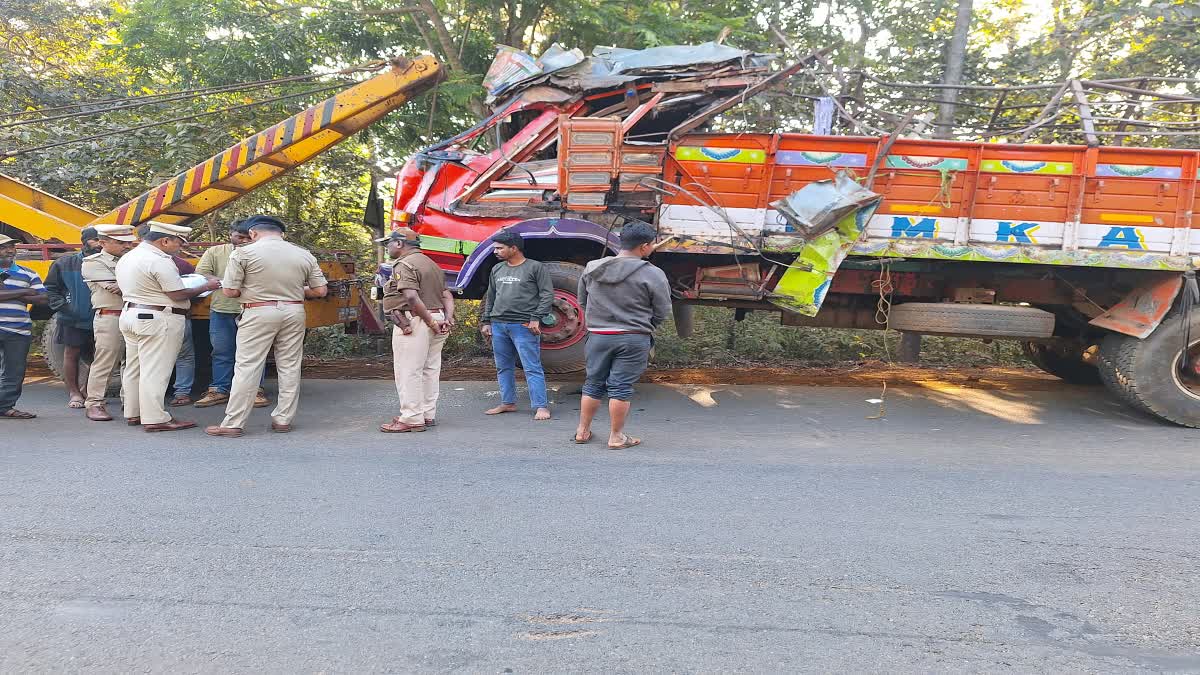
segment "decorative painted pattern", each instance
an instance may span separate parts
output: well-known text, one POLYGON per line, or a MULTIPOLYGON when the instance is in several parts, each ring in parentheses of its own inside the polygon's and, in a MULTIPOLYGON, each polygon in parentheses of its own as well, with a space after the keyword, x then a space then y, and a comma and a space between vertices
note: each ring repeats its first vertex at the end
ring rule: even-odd
POLYGON ((681 161, 697 161, 746 164, 764 164, 766 160, 766 151, 759 149, 732 148, 701 146, 680 146, 676 149, 675 158, 681 161))
POLYGON ((1156 253, 1135 254, 1105 250, 1090 250, 1064 251, 1060 249, 1029 246, 974 244, 967 246, 957 246, 925 240, 912 239, 902 240, 872 238, 856 245, 850 254, 864 256, 932 259, 983 262, 999 262, 1111 268, 1163 270, 1191 270, 1191 256, 1172 256, 1156 253))
POLYGON ((980 168, 981 172, 990 173, 1033 174, 1058 175, 1072 175, 1075 165, 1071 162, 1052 162, 1008 160, 982 160, 980 168))
MULTIPOLYGON (((1076 234, 1080 250, 1066 252, 1062 248, 1066 225, 1060 222, 977 219, 966 222, 955 217, 917 216, 875 213, 868 219, 865 240, 857 243, 851 254, 972 261, 1147 269, 1177 270, 1190 268, 1191 255, 1200 255, 1200 229, 1193 233, 1188 256, 1169 255, 1176 232, 1174 228, 1140 226, 1127 224, 1081 223, 1076 234), (969 227, 969 244, 953 244, 960 227, 969 227)), ((661 234, 676 234, 685 241, 712 247, 743 245, 743 240, 718 213, 704 207, 673 205, 665 208, 660 219, 661 234)), ((775 252, 797 253, 809 243, 793 235, 774 210, 742 208, 725 210, 742 231, 755 238, 761 237, 763 249, 775 252)))
POLYGON ((813 151, 781 150, 776 153, 775 164, 783 166, 853 167, 866 167, 866 154, 860 153, 818 152, 813 151))
POLYGON ((426 235, 420 235, 420 246, 422 250, 432 251, 462 255, 469 255, 479 246, 479 242, 426 235))
POLYGON ((936 170, 943 171, 963 171, 967 169, 968 163, 966 159, 928 156, 904 155, 888 155, 885 159, 885 166, 889 168, 936 170))
POLYGON ((1182 172, 1180 167, 1141 165, 1111 164, 1098 164, 1096 168, 1096 176, 1101 177, 1129 177, 1177 180, 1181 178, 1182 172))

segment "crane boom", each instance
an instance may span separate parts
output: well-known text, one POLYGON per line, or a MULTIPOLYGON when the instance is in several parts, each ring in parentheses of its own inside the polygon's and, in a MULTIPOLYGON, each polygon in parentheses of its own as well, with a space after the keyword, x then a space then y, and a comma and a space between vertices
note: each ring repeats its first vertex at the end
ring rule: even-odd
POLYGON ((425 56, 412 61, 395 60, 389 69, 252 136, 93 220, 90 224, 111 223, 135 226, 151 219, 169 223, 184 224, 222 207, 312 158, 368 126, 415 96, 442 81, 446 74, 436 58, 425 56))
POLYGON ((22 231, 42 240, 58 240, 73 243, 77 241, 82 228, 96 218, 96 214, 65 200, 44 192, 0 173, 0 222, 19 225, 22 231))

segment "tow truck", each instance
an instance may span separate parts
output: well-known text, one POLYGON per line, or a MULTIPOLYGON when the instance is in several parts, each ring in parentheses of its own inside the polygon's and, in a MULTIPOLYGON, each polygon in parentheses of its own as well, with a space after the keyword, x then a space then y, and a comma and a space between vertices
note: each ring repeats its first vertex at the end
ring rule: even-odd
MULTIPOLYGON (((215 211, 307 161, 368 126, 445 78, 444 70, 436 58, 423 57, 415 60, 393 60, 382 72, 249 137, 101 215, 11 178, 0 174, 0 222, 8 226, 6 231, 27 243, 19 245, 18 261, 45 276, 55 257, 77 250, 81 229, 98 223, 138 226, 151 220, 184 225, 215 211)), ((332 291, 325 299, 305 301, 309 328, 375 321, 375 313, 361 293, 355 259, 347 251, 321 251, 317 254, 332 291)), ((192 321, 206 324, 192 327, 198 355, 197 386, 205 386, 211 347, 207 341, 208 300, 193 306, 192 321)), ((44 353, 52 370, 61 376, 62 350, 53 337, 58 323, 52 320, 43 334, 44 353)), ((185 250, 194 262, 211 243, 191 241, 185 250)))

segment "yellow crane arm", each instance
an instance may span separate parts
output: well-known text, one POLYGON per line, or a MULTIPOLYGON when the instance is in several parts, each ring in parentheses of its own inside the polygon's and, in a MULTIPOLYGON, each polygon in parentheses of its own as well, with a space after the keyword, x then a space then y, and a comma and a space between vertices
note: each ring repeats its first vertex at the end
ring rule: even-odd
POLYGON ((57 240, 67 243, 78 243, 81 229, 96 218, 96 214, 65 200, 41 191, 10 177, 0 174, 0 221, 19 228, 24 232, 43 240, 57 240))
POLYGON ((414 96, 432 87, 445 78, 444 70, 435 58, 427 56, 412 61, 402 60, 394 62, 389 69, 244 140, 107 213, 91 220, 91 224, 112 223, 136 226, 151 219, 169 223, 184 224, 222 207, 312 158, 373 123, 414 96))

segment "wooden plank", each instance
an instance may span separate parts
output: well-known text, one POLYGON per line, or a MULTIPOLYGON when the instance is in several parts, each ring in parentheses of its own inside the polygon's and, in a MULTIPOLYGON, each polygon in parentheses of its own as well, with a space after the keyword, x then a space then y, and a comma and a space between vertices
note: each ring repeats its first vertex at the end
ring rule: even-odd
POLYGON ((1077 103, 1078 109, 1088 147, 1095 147, 1099 145, 1099 140, 1096 134, 1095 125, 1090 106, 1087 99, 1086 94, 1079 80, 1071 80, 1070 85, 1077 103))

